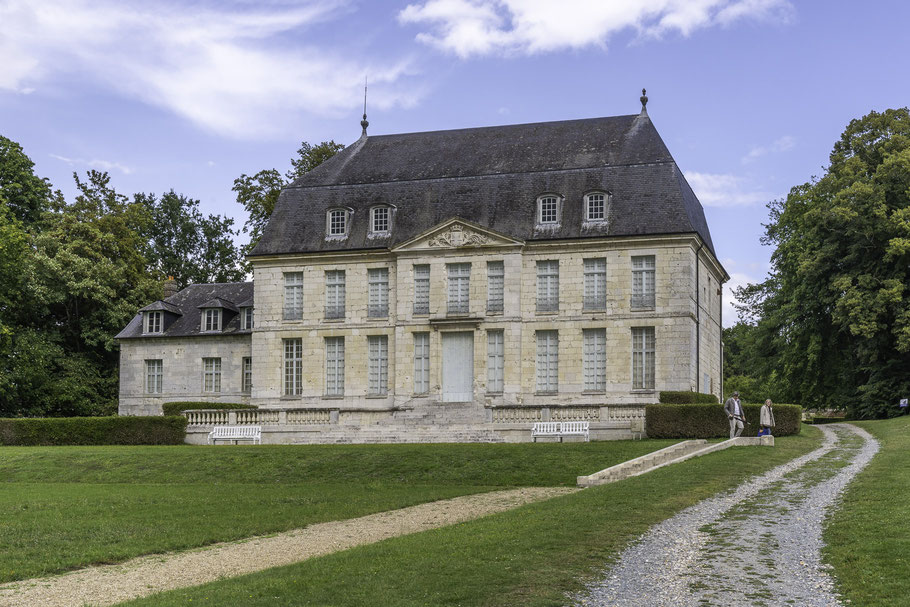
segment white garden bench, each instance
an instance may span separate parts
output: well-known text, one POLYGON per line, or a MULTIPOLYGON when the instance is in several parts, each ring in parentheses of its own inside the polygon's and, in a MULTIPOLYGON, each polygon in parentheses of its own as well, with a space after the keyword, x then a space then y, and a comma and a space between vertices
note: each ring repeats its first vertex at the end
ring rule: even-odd
POLYGON ((589 422, 585 421, 565 421, 563 422, 535 422, 532 428, 532 438, 535 443, 538 437, 548 437, 559 438, 561 443, 564 436, 583 436, 585 441, 589 441, 589 422))
POLYGON ((208 436, 208 443, 215 445, 217 440, 234 441, 250 441, 254 444, 261 444, 261 426, 249 425, 251 426, 215 426, 208 436))

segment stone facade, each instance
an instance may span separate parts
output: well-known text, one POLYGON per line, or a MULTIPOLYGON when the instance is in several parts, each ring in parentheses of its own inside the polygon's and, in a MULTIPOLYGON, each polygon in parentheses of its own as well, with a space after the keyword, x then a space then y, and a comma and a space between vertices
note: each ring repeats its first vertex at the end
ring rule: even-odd
POLYGON ((242 358, 251 356, 250 335, 227 336, 219 335, 163 339, 154 337, 129 341, 121 344, 119 414, 124 415, 161 415, 163 402, 182 401, 248 403, 251 395, 242 391, 242 358), (219 358, 221 363, 219 392, 204 392, 203 358, 219 358), (146 364, 147 360, 162 360, 161 393, 150 393, 147 389, 147 371, 146 364))
POLYGON ((158 414, 166 401, 243 402, 258 406, 257 413, 191 413, 190 442, 204 442, 205 428, 218 423, 263 423, 265 442, 330 442, 530 440, 530 423, 551 420, 589 420, 593 439, 630 437, 643 429, 643 405, 657 401, 659 390, 694 390, 722 396, 721 286, 728 277, 714 253, 703 210, 643 111, 636 116, 375 137, 366 136, 283 191, 266 230, 251 255, 253 284, 195 285, 145 308, 121 334, 121 414, 158 414), (221 359, 221 391, 205 390, 203 358, 221 359), (162 360, 162 392, 149 393, 147 360, 162 360), (201 314, 217 305, 226 325, 219 333, 205 330, 201 314), (158 336, 143 333, 147 314, 160 314, 165 328, 158 336), (501 304, 490 305, 492 294, 490 267, 502 279, 501 304), (416 307, 418 270, 428 292, 426 307, 416 307), (253 363, 250 392, 243 392, 243 359, 253 363), (548 149, 563 150, 564 157, 550 159, 548 149), (244 320, 251 309, 252 327, 244 320))

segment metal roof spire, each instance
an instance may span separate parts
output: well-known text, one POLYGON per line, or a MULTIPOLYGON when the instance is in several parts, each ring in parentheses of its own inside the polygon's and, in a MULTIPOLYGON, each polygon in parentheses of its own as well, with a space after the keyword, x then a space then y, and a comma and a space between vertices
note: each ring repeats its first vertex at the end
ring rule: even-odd
POLYGON ((646 90, 644 87, 642 90, 642 96, 639 98, 642 104, 641 115, 648 115, 646 108, 647 102, 648 102, 648 98, 646 94, 646 90))
POLYGON ((366 106, 367 100, 367 78, 365 75, 364 98, 364 110, 363 117, 361 123, 362 129, 362 136, 367 136, 367 127, 369 126, 369 122, 367 120, 366 106))

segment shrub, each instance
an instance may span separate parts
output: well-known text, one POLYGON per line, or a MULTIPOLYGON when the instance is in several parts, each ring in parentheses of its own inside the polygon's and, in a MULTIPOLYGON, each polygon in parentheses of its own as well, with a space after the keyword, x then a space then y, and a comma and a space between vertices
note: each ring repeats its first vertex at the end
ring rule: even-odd
POLYGON ((698 403, 705 404, 718 404, 717 396, 711 394, 699 393, 691 391, 661 391, 659 395, 659 402, 665 404, 694 404, 698 403))
MULTIPOLYGON (((649 438, 712 438, 729 436, 729 422, 722 406, 701 404, 652 404, 646 406, 646 433, 649 438)), ((800 430, 802 407, 798 405, 776 404, 773 408, 776 425, 772 432, 776 436, 798 434, 800 430)), ((743 432, 743 436, 754 436, 758 433, 760 405, 754 404, 742 404, 746 420, 751 425, 747 425, 743 432)))
POLYGON ((172 416, 124 417, 113 416, 109 417, 44 418, 30 418, 0 419, 0 445, 171 445, 184 443, 187 420, 183 417, 172 416))
POLYGON ((238 403, 217 403, 186 401, 170 402, 163 404, 163 415, 168 416, 181 415, 185 410, 204 409, 216 409, 220 410, 237 409, 256 409, 257 406, 238 403))

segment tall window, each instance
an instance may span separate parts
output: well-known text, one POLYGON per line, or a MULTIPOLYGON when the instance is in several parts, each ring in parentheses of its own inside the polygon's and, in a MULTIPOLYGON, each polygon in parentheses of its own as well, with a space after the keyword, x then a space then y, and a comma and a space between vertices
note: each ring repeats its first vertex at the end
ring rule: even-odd
POLYGON ((554 393, 558 391, 558 332, 554 330, 536 331, 537 347, 536 388, 537 392, 550 392, 554 393))
POLYGON ((430 265, 413 265, 414 277, 414 315, 420 315, 429 314, 430 275, 430 265))
POLYGON ((252 387, 252 357, 242 357, 242 392, 247 394, 251 393, 252 387))
POLYGON ((149 394, 158 394, 162 393, 163 381, 163 363, 161 359, 145 360, 146 372, 145 392, 149 394))
POLYGON ((600 329, 589 329, 583 330, 583 357, 584 391, 606 391, 606 329, 600 329))
POLYGON ((216 393, 221 392, 221 358, 203 358, 203 392, 216 393))
POLYGON ((584 299, 583 306, 585 310, 604 310, 606 307, 606 259, 584 259, 584 299))
POLYGON ((340 319, 345 317, 345 283, 346 279, 344 270, 334 270, 325 272, 326 288, 325 319, 340 319))
POLYGON ((559 199, 555 196, 544 196, 538 199, 538 225, 554 225, 559 223, 559 199))
POLYGON ((551 312, 558 311, 559 307, 559 262, 554 260, 549 261, 537 261, 537 312, 551 312))
POLYGON ((347 232, 347 227, 348 211, 345 209, 333 209, 328 212, 327 221, 327 236, 344 236, 347 232))
POLYGON ((221 314, 222 310, 217 308, 208 308, 203 310, 204 325, 203 331, 208 332, 219 331, 221 328, 221 314))
POLYGON ((163 312, 159 311, 146 312, 146 333, 161 333, 163 326, 163 312))
POLYGON ((376 268, 368 270, 368 316, 371 318, 384 318, 389 316, 389 274, 387 268, 376 268))
POLYGON ((632 358, 633 374, 632 389, 655 389, 655 327, 634 327, 632 331, 632 358))
POLYGON ((368 389, 370 395, 386 395, 388 392, 388 338, 386 335, 368 336, 368 352, 369 356, 368 371, 368 389))
POLYGON ((253 307, 245 307, 241 309, 241 328, 245 330, 249 330, 253 328, 253 307))
POLYGON ((487 309, 488 313, 499 313, 503 312, 504 276, 504 263, 501 261, 492 261, 487 263, 487 276, 488 280, 487 289, 487 309))
POLYGON ((429 333, 423 332, 414 334, 414 394, 425 394, 429 392, 429 333))
POLYGON ((285 283, 284 292, 284 303, 283 318, 286 320, 298 320, 302 319, 303 305, 303 272, 290 272, 284 274, 285 283))
POLYGON ((302 338, 283 339, 284 351, 284 371, 283 394, 286 396, 298 396, 302 394, 302 338))
POLYGON ((381 207, 373 207, 371 210, 371 233, 378 234, 388 233, 390 228, 390 207, 379 206, 381 207))
POLYGON ((606 195, 602 193, 593 193, 588 195, 584 198, 586 202, 585 221, 606 221, 606 195))
POLYGON ((655 256, 651 255, 649 256, 634 256, 631 258, 632 262, 632 274, 633 278, 631 308, 655 308, 655 256))
POLYGON ((470 290, 470 277, 471 263, 457 263, 455 264, 447 264, 448 280, 448 314, 466 314, 469 312, 470 290))
POLYGON ((504 330, 491 330, 487 332, 487 371, 488 375, 487 382, 487 392, 492 393, 503 393, 504 361, 504 330))
POLYGON ((325 392, 327 396, 342 396, 344 393, 344 376, 345 354, 345 346, 343 337, 325 337, 326 366, 325 392))

